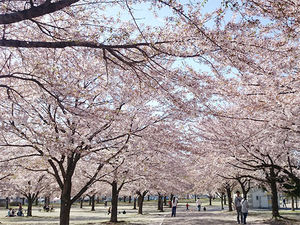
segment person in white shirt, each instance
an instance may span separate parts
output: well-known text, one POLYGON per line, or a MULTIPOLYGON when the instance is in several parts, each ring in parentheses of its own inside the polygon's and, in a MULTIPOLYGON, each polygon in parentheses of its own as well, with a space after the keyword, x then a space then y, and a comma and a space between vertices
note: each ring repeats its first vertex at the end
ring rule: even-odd
POLYGON ((176 217, 176 210, 178 202, 178 199, 175 197, 173 197, 173 199, 171 203, 172 205, 172 213, 171 217, 174 217, 172 216, 176 217))
POLYGON ((241 202, 241 210, 243 215, 242 219, 242 223, 245 224, 246 224, 246 220, 248 213, 248 211, 249 207, 248 202, 246 198, 244 198, 241 202))
POLYGON ((201 209, 201 203, 199 198, 197 198, 196 203, 196 205, 199 212, 201 209))

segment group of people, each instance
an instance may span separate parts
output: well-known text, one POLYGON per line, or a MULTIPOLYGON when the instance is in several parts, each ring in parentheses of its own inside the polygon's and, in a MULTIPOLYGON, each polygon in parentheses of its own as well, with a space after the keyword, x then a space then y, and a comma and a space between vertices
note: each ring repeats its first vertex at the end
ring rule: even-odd
POLYGON ((242 198, 239 191, 237 191, 236 194, 235 200, 234 202, 235 208, 237 212, 237 222, 238 224, 243 223, 241 224, 246 224, 246 220, 248 213, 248 211, 249 207, 248 202, 246 198, 242 198))
MULTIPOLYGON (((248 215, 249 206, 246 198, 241 198, 239 190, 238 192, 237 190, 236 195, 234 202, 234 205, 237 212, 237 223, 240 224, 246 224, 246 219, 248 215)), ((176 210, 178 202, 178 199, 175 197, 174 196, 171 202, 172 210, 171 218, 176 216, 176 210)), ((199 197, 196 201, 197 210, 200 211, 201 209, 201 205, 199 197)), ((189 210, 189 205, 190 204, 186 203, 186 210, 189 210)), ((206 211, 206 209, 204 206, 203 210, 206 211)))
POLYGON ((9 208, 7 215, 8 217, 23 216, 24 216, 22 206, 20 202, 19 205, 17 213, 16 214, 16 210, 12 208, 9 208))
MULTIPOLYGON (((107 213, 109 216, 111 213, 111 207, 109 207, 107 213)), ((125 210, 121 211, 123 212, 119 211, 119 215, 120 214, 123 213, 121 214, 126 214, 126 211, 125 210)))
POLYGON ((52 204, 51 207, 49 205, 45 204, 43 207, 43 210, 47 212, 51 212, 54 211, 54 208, 52 204))
MULTIPOLYGON (((175 217, 176 215, 176 210, 178 202, 178 199, 175 197, 174 196, 171 202, 172 210, 172 212, 171 217, 175 217)), ((197 198, 196 202, 196 206, 198 211, 201 211, 201 203, 199 198, 197 198)), ((189 208, 189 203, 186 203, 186 209, 188 212, 189 208)), ((204 206, 203 210, 206 211, 206 209, 204 206)))

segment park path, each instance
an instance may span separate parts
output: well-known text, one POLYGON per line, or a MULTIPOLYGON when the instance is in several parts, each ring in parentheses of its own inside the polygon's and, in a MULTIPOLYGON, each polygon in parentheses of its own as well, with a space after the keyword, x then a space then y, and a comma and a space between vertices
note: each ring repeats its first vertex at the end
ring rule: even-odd
MULTIPOLYGON (((218 225, 222 225, 237 224, 236 219, 236 217, 234 213, 230 213, 226 211, 222 211, 217 207, 211 207, 205 211, 201 211, 199 212, 195 210, 197 209, 192 209, 188 211, 185 210, 185 207, 179 207, 177 210, 176 217, 171 217, 171 215, 166 215, 160 225, 172 225, 176 224, 181 225, 207 225, 211 224, 218 225)), ((247 224, 263 225, 267 225, 267 223, 263 223, 261 220, 257 220, 253 219, 250 215, 247 222, 247 224)))

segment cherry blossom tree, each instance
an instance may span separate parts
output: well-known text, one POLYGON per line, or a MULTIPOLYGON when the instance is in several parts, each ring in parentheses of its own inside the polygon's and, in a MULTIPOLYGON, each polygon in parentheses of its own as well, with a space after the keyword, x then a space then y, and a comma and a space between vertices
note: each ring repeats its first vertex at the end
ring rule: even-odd
MULTIPOLYGON (((146 95, 138 101, 134 93, 138 93, 134 81, 122 79, 107 80, 99 77, 95 67, 89 71, 87 69, 78 67, 71 72, 69 65, 60 64, 64 57, 54 63, 58 71, 52 79, 47 80, 46 76, 53 76, 53 65, 35 68, 46 75, 32 88, 32 81, 24 82, 19 81, 10 85, 14 91, 10 91, 1 109, 4 113, 1 119, 2 130, 1 141, 2 151, 10 148, 5 160, 11 160, 19 158, 28 158, 39 157, 44 161, 35 169, 39 171, 46 171, 54 176, 61 190, 61 224, 68 224, 71 205, 92 185, 102 176, 100 172, 104 165, 126 149, 132 136, 147 128, 148 124, 143 124, 142 120, 135 121, 135 114, 140 113, 144 115, 144 122, 159 120, 160 116, 151 113, 150 106, 141 107, 149 102, 146 95), (72 178, 77 176, 82 177, 81 184, 72 190, 72 178), (125 88, 125 81, 130 83, 125 88), (73 71, 73 76, 67 76, 73 71), (21 147, 25 151, 18 151, 21 147), (81 78, 84 73, 86 78, 81 78), (23 85, 18 87, 18 82, 23 85), (134 104, 140 104, 137 108, 134 104), (89 167, 84 166, 88 163, 89 167)), ((74 55, 70 62, 78 66, 79 56, 74 55)), ((24 165, 25 170, 29 167, 24 165)))

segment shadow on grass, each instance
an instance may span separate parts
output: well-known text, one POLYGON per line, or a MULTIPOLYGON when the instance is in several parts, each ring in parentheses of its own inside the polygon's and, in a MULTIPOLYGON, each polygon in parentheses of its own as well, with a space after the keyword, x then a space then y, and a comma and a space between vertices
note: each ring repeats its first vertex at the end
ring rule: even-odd
POLYGON ((139 223, 134 223, 126 221, 119 221, 117 222, 102 222, 99 224, 108 225, 143 225, 139 223))
POLYGON ((289 225, 300 224, 300 220, 298 220, 293 218, 282 217, 275 219, 273 218, 268 220, 264 220, 264 223, 272 225, 289 225))

